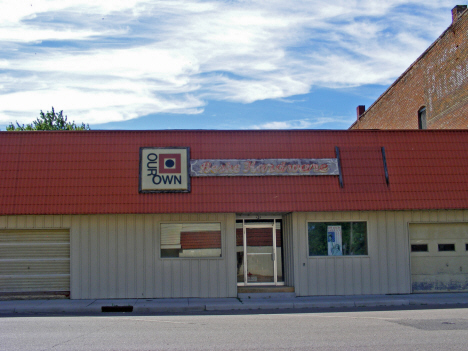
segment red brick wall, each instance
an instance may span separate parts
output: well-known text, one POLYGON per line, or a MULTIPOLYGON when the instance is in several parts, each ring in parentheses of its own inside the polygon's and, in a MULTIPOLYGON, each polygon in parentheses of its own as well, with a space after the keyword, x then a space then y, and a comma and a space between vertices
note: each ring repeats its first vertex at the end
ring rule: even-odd
POLYGON ((393 86, 373 104, 350 129, 418 129, 418 111, 422 106, 426 106, 427 129, 463 129, 468 128, 468 11, 465 11, 461 17, 437 40, 429 50, 425 53, 395 82, 393 86))

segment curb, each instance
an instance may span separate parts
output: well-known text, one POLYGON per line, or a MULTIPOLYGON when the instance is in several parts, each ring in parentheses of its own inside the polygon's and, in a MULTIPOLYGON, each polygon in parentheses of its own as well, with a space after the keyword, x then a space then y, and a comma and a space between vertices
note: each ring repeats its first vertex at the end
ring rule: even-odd
POLYGON ((140 313, 159 313, 168 312, 175 313, 192 312, 196 312, 205 311, 205 306, 201 305, 197 306, 175 306, 147 307, 142 307, 134 306, 133 311, 133 312, 140 313))
POLYGON ((353 301, 343 301, 341 302, 302 302, 294 303, 294 308, 330 308, 349 307, 355 307, 355 302, 353 301))
POLYGON ((389 306, 405 306, 410 305, 410 301, 408 300, 401 299, 399 300, 380 300, 376 301, 374 300, 370 300, 356 301, 355 303, 355 307, 368 307, 389 306))
POLYGON ((293 309, 294 307, 294 303, 292 302, 279 303, 277 302, 266 302, 262 303, 251 302, 247 303, 243 303, 242 305, 235 305, 233 309, 240 310, 248 310, 267 309, 293 309))
MULTIPOLYGON (((116 303, 127 306, 133 305, 133 312, 124 312, 128 313, 182 313, 191 312, 214 311, 255 310, 300 309, 313 308, 320 309, 333 308, 354 307, 415 306, 468 305, 468 298, 445 298, 436 299, 420 298, 414 299, 408 298, 388 299, 375 299, 371 298, 327 301, 313 301, 309 300, 294 302, 300 299, 278 300, 256 300, 238 301, 215 302, 201 301, 191 304, 169 302, 165 304, 164 303, 152 304, 138 304, 137 301, 129 300, 125 300, 113 301, 116 303)), ((110 302, 103 300, 77 303, 62 301, 59 304, 50 300, 44 301, 16 303, 12 301, 0 303, 0 314, 43 313, 89 313, 101 315, 112 315, 113 312, 102 312, 101 306, 109 305, 110 302)))
POLYGON ((457 304, 463 305, 467 305, 468 303, 468 301, 464 301, 450 300, 451 301, 445 300, 441 300, 437 301, 433 300, 412 300, 414 301, 410 301, 410 305, 459 305, 457 304))
POLYGON ((205 310, 208 311, 216 311, 231 310, 235 310, 244 309, 240 307, 242 306, 242 304, 208 304, 205 306, 205 310))
POLYGON ((5 308, 0 308, 0 314, 13 313, 15 313, 16 312, 14 307, 7 307, 5 308))

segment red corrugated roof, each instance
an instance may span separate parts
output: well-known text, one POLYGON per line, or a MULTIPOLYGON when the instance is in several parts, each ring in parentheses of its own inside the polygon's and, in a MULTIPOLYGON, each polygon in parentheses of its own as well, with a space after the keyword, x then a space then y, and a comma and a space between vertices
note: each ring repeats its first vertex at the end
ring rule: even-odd
POLYGON ((468 209, 468 131, 461 130, 413 131, 313 131, 95 131, 73 132, 0 132, 0 214, 73 214, 142 213, 259 212, 395 210, 422 209, 468 209), (191 193, 138 193, 139 147, 180 146, 191 147, 191 159, 331 158, 335 158, 335 146, 340 147, 344 188, 339 187, 338 176, 205 177, 191 178, 191 193), (390 185, 386 184, 381 149, 382 145, 386 152, 390 185))

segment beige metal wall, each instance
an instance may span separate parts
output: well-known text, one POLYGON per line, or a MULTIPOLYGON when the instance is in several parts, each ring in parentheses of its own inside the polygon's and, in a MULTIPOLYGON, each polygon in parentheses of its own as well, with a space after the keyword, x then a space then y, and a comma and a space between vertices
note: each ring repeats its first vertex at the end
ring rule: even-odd
POLYGON ((282 230, 283 236, 282 240, 283 246, 283 255, 284 274, 285 286, 294 286, 294 244, 293 238, 294 234, 293 230, 292 213, 290 213, 283 216, 283 220, 282 224, 283 226, 282 230))
MULTIPOLYGON (((0 229, 40 229, 59 228, 70 229, 71 249, 71 297, 76 299, 85 298, 145 298, 168 297, 233 297, 237 296, 236 271, 236 253, 235 214, 185 214, 181 215, 92 215, 70 216, 0 216, 0 229), (222 231, 222 258, 204 259, 159 259, 159 222, 220 222, 222 231)), ((406 293, 411 293, 411 278, 408 228, 410 223, 443 223, 468 222, 468 211, 453 211, 334 212, 294 213, 284 216, 284 263, 286 284, 295 287, 297 296, 406 293), (368 256, 308 257, 307 221, 368 221, 368 256)))
POLYGON ((292 213, 294 233, 294 266, 295 276, 294 283, 297 296, 324 295, 383 294, 411 293, 411 282, 408 227, 410 223, 429 223, 468 222, 468 211, 446 210, 438 211, 403 211, 369 212, 332 212, 310 213, 292 213), (368 256, 314 257, 308 257, 307 221, 367 221, 368 231, 368 256))
POLYGON ((173 215, 111 215, 43 216, 39 215, 21 216, 0 216, 0 229, 31 229, 64 228, 70 229, 71 251, 71 298, 76 299, 101 298, 145 298, 180 297, 237 297, 236 275, 235 224, 235 214, 175 214, 173 215), (201 222, 220 222, 222 234, 222 258, 211 258, 161 259, 159 234, 161 222, 201 222))

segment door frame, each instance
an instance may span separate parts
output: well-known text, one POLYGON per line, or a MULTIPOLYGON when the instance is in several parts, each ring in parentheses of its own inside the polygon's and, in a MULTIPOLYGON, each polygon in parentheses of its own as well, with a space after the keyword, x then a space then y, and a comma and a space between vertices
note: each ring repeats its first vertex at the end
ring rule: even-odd
MULTIPOLYGON (((284 286, 284 276, 283 278, 283 282, 278 282, 278 259, 276 243, 276 221, 283 218, 274 216, 268 218, 264 217, 257 216, 256 219, 260 220, 273 220, 272 224, 266 223, 246 223, 245 220, 248 219, 252 219, 252 217, 248 218, 237 218, 238 220, 242 220, 243 230, 243 269, 244 281, 236 283, 239 286, 284 286), (272 232, 273 246, 273 251, 271 255, 275 256, 274 257, 273 274, 274 278, 274 282, 248 282, 247 279, 248 275, 247 256, 249 255, 247 252, 247 228, 271 228, 272 232)), ((267 255, 265 254, 249 254, 252 255, 267 255)))

